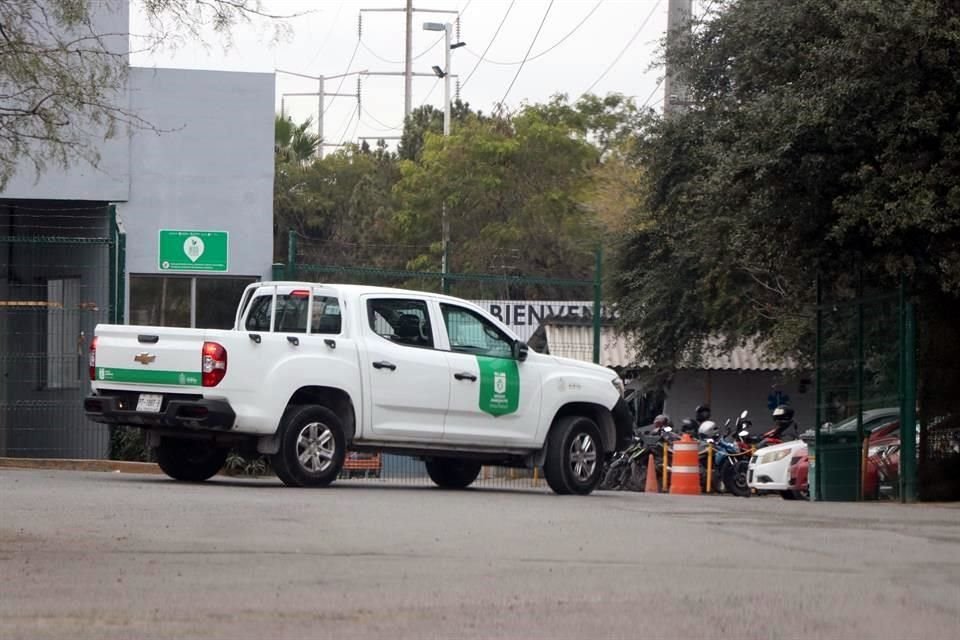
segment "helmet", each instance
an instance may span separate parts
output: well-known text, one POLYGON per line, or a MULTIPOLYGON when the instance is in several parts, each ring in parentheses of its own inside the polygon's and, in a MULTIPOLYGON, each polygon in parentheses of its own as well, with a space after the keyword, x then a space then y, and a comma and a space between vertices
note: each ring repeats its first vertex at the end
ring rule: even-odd
POLYGON ((696 407, 695 414, 695 418, 698 422, 702 422, 710 419, 711 415, 711 411, 709 405, 701 405, 696 407))
POLYGON ((681 428, 681 433, 696 433, 697 429, 696 423, 692 419, 687 418, 682 421, 681 428))
POLYGON ((661 428, 672 424, 669 415, 664 414, 660 414, 655 417, 653 424, 655 428, 661 428))
POLYGON ((699 434, 701 438, 716 438, 719 434, 719 426, 714 422, 710 420, 706 420, 699 425, 699 434))
POLYGON ((779 405, 774 410, 772 415, 775 422, 781 423, 782 422, 786 423, 792 421, 795 413, 793 408, 787 405, 779 405))

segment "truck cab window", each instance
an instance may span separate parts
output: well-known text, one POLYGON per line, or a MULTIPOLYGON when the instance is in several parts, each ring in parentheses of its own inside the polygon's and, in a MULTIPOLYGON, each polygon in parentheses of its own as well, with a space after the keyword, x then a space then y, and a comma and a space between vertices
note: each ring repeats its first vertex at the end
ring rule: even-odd
POLYGON ((367 301, 368 319, 371 329, 380 336, 395 343, 409 346, 433 348, 434 344, 428 309, 425 301, 404 299, 375 299, 367 301))
POLYGON ((250 309, 245 324, 245 328, 250 331, 269 331, 272 312, 272 295, 263 295, 255 298, 250 305, 250 309))
POLYGON ((324 296, 314 296, 313 303, 313 309, 311 323, 311 333, 316 334, 339 334, 341 331, 341 312, 339 302, 337 298, 324 296))
POLYGON ((449 339, 451 351, 502 358, 512 358, 512 341, 495 326, 487 320, 467 309, 447 304, 440 304, 449 339))

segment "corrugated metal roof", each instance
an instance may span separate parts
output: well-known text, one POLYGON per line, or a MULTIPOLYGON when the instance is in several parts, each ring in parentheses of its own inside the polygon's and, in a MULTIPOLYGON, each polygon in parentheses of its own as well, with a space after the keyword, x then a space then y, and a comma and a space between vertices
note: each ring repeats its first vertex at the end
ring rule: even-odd
MULTIPOLYGON (((702 369, 711 370, 780 370, 796 368, 796 363, 792 359, 776 360, 766 357, 761 349, 751 345, 734 348, 731 352, 705 355, 702 369)), ((565 324, 561 325, 549 322, 545 326, 549 352, 554 355, 592 362, 593 331, 591 326, 565 324)), ((638 367, 649 366, 649 362, 637 362, 637 353, 630 345, 627 337, 608 326, 602 327, 600 365, 612 367, 638 367)))

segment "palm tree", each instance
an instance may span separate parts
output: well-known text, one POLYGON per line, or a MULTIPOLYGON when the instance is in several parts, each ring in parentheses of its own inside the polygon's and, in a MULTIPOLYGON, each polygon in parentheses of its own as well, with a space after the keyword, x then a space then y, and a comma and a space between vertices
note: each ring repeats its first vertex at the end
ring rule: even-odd
POLYGON ((301 165, 307 164, 316 155, 322 141, 319 135, 311 132, 312 118, 308 117, 303 123, 296 125, 290 116, 276 115, 275 120, 275 153, 278 159, 285 162, 295 162, 301 165))

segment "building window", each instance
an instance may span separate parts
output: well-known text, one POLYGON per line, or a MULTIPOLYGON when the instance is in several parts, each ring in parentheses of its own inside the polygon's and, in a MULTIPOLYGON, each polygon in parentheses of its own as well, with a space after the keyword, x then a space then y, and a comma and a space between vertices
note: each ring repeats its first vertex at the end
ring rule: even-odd
POLYGON ((139 325, 228 329, 233 326, 237 304, 245 287, 259 278, 245 277, 130 275, 129 324, 139 325))

